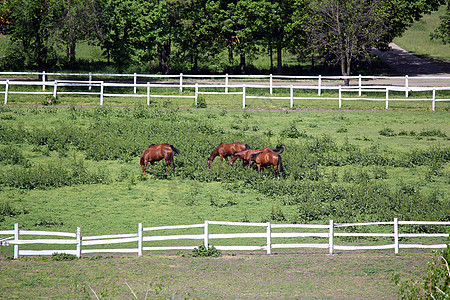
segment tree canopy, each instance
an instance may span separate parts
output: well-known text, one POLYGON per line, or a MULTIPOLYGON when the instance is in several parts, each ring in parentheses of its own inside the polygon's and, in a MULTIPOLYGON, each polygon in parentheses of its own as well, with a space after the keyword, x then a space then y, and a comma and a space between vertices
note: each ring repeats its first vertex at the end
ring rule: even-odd
MULTIPOLYGON (((447 0, 202 0, 6 0, 0 7, 0 25, 8 30, 12 43, 4 60, 0 60, 0 69, 26 68, 44 70, 59 64, 70 67, 76 64, 76 45, 83 40, 101 47, 107 60, 121 73, 133 69, 153 71, 157 66, 158 72, 169 74, 174 69, 186 72, 199 72, 199 62, 211 64, 211 72, 248 72, 248 59, 260 55, 270 56, 271 69, 279 73, 283 72, 283 54, 287 52, 302 58, 313 57, 326 64, 337 64, 340 68, 342 75, 350 75, 354 65, 368 58, 373 47, 384 50, 392 39, 402 34, 412 23, 423 15, 437 9, 447 0), (66 53, 65 58, 57 57, 60 52, 66 53), (152 61, 157 61, 158 66, 152 65, 152 61)), ((450 41, 450 18, 448 12, 433 36, 446 42, 450 41)))

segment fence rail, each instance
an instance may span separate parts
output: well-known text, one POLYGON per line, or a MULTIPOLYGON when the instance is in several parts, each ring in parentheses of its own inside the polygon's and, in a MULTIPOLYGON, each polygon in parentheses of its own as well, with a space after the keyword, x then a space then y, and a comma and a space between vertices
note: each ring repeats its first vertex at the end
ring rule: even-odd
POLYGON ((361 100, 368 101, 385 101, 385 109, 389 109, 389 101, 430 101, 434 112, 436 102, 450 101, 450 98, 436 97, 436 91, 450 91, 450 77, 405 77, 367 76, 299 76, 267 75, 188 75, 184 74, 174 75, 130 74, 59 73, 32 72, 0 72, 0 77, 11 76, 33 76, 32 80, 7 79, 0 82, 5 88, 0 93, 4 93, 4 104, 8 104, 8 95, 17 94, 52 95, 92 95, 100 97, 100 105, 104 105, 104 97, 138 97, 147 98, 147 106, 152 98, 178 98, 193 99, 197 106, 198 95, 205 94, 242 95, 242 107, 246 108, 246 99, 258 99, 289 100, 289 107, 293 108, 295 100, 336 100, 340 109, 343 101, 361 100), (10 86, 42 86, 42 91, 11 91, 10 86), (317 90, 317 96, 295 97, 294 90, 317 90), (248 93, 248 89, 262 89, 269 90, 270 96, 253 96, 248 93), (106 93, 105 89, 113 88, 133 88, 133 93, 106 93), (109 82, 104 80, 93 80, 94 77, 99 78, 130 78, 130 83, 109 82), (410 92, 430 92, 430 96, 425 98, 409 98, 410 92), (176 89, 177 93, 151 93, 153 88, 167 88, 176 89), (87 91, 57 91, 63 87, 85 87, 87 91), (338 97, 323 97, 323 90, 334 90, 338 92, 338 97), (362 93, 385 93, 385 98, 375 97, 362 97, 362 93), (405 98, 392 98, 392 92, 404 92, 405 98), (289 93, 289 96, 273 96, 275 89, 284 91, 280 93, 289 93), (357 93, 358 97, 344 97, 341 93, 357 93), (348 80, 354 83, 344 87, 339 81, 348 80), (146 90, 146 93, 139 93, 137 89, 146 90), (50 76, 58 78, 52 81, 48 80, 50 76), (189 89, 193 90, 188 94, 182 92, 189 89), (48 86, 53 88, 53 91, 46 91, 48 86), (425 82, 433 82, 429 87, 425 82), (205 80, 213 81, 218 83, 205 82, 205 80), (231 79, 238 83, 231 84, 231 79), (216 89, 216 91, 206 91, 204 90, 216 89), (164 82, 170 79, 175 82, 164 82), (42 79, 34 79, 35 75, 42 79), (238 90, 231 93, 230 89, 238 90), (79 77, 87 79, 80 81, 79 77), (93 87, 99 91, 92 91, 93 87), (153 79, 158 82, 149 82, 153 79), (66 79, 73 77, 77 79, 66 79), (143 78, 147 82, 142 82, 143 78), (247 81, 257 81, 257 83, 247 81), (293 83, 287 85, 286 82, 293 83), (376 84, 380 82, 384 84, 376 84))
POLYGON ((152 227, 144 227, 139 222, 137 233, 90 236, 82 236, 80 226, 75 233, 47 231, 19 230, 19 224, 15 223, 14 230, 0 230, 0 236, 7 236, 0 238, 0 246, 7 246, 14 245, 14 258, 27 255, 51 255, 55 253, 62 253, 73 254, 80 258, 82 254, 97 253, 136 253, 141 257, 144 251, 167 250, 192 250, 196 246, 186 245, 168 245, 148 246, 149 242, 185 240, 202 240, 206 248, 213 244, 218 250, 249 251, 255 251, 262 250, 269 254, 275 249, 300 248, 311 248, 328 249, 328 254, 333 254, 335 250, 347 251, 354 250, 369 250, 394 249, 395 254, 399 253, 399 249, 409 249, 413 248, 430 249, 446 248, 446 244, 414 244, 400 243, 400 238, 442 238, 449 237, 449 233, 399 233, 399 225, 450 226, 450 222, 422 221, 400 221, 396 218, 390 222, 346 223, 334 223, 332 219, 328 224, 281 224, 211 221, 206 221, 201 224, 152 227), (379 237, 391 239, 391 243, 380 245, 341 245, 336 242, 335 237, 353 237, 370 238, 379 237), (391 226, 393 230, 389 232, 334 232, 340 227, 391 226), (261 232, 246 232, 214 233, 210 226, 252 227, 261 228, 261 232), (75 249, 55 250, 31 250, 18 248, 33 244, 68 245, 74 245, 75 249), (145 232, 180 230, 192 229, 197 228, 203 229, 203 233, 168 235, 168 234, 144 236, 145 232), (249 239, 266 240, 255 245, 227 245, 219 241, 225 239, 249 239), (106 248, 102 249, 88 248, 92 246, 118 244, 128 244, 132 243, 137 247, 119 248, 106 248), (72 239, 53 238, 39 239, 23 239, 24 236, 42 236, 67 237, 72 239), (325 240, 320 243, 301 243, 301 239, 312 237, 325 240), (283 239, 294 239, 294 243, 282 243, 283 239), (278 243, 272 243, 275 238, 278 243))

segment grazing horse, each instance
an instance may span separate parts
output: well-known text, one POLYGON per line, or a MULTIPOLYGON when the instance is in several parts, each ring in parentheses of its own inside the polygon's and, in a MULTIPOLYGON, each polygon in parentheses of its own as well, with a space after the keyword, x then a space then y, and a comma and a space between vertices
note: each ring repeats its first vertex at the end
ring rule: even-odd
MULTIPOLYGON (((155 162, 160 160, 165 159, 167 167, 165 172, 167 173, 171 163, 173 167, 173 171, 175 171, 175 166, 173 161, 174 151, 176 154, 180 154, 180 150, 169 144, 151 144, 142 154, 140 160, 140 164, 142 168, 144 175, 146 170, 148 162, 153 166, 155 162)), ((152 171, 153 173, 153 167, 152 171)))
POLYGON ((275 152, 279 154, 281 154, 284 150, 284 145, 278 145, 276 149, 264 148, 256 150, 251 149, 238 152, 235 153, 231 155, 230 164, 231 165, 233 165, 235 161, 239 158, 243 160, 243 166, 249 165, 251 157, 255 154, 265 152, 275 152))
POLYGON ((257 164, 258 170, 260 173, 261 171, 261 167, 265 167, 269 165, 273 166, 275 171, 275 175, 279 178, 280 178, 279 173, 284 171, 281 156, 277 153, 276 153, 272 151, 268 152, 263 152, 254 154, 250 159, 250 166, 253 162, 257 164), (279 166, 279 171, 278 169, 279 166))
POLYGON ((223 161, 223 158, 226 158, 237 152, 250 149, 250 146, 244 143, 220 143, 213 151, 207 163, 207 169, 211 169, 211 164, 214 159, 216 156, 220 156, 221 162, 223 161))

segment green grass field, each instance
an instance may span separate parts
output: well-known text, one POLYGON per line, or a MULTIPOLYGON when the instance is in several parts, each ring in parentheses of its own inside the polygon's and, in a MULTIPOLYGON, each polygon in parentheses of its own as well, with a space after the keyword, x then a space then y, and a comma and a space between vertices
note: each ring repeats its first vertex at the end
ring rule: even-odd
MULTIPOLYGON (((136 232, 138 223, 142 222, 144 227, 201 223, 205 220, 286 223, 312 223, 327 224, 330 218, 340 222, 403 220, 448 220, 449 214, 449 140, 448 113, 419 111, 335 111, 319 110, 273 111, 175 109, 137 105, 133 107, 1 107, 0 118, 0 172, 0 230, 10 230, 17 221, 22 229, 74 232, 79 225, 84 236, 136 232), (215 158, 211 170, 206 170, 206 160, 218 142, 243 141, 256 148, 286 144, 286 149, 282 156, 286 172, 280 180, 275 179, 271 169, 265 170, 262 177, 255 170, 243 169, 239 162, 232 166, 215 158), (181 150, 181 155, 175 156, 176 172, 166 175, 163 163, 157 163, 153 174, 141 175, 139 156, 149 143, 171 143, 181 150)), ((397 257, 390 251, 341 252, 329 257, 326 250, 276 250, 271 257, 261 252, 226 252, 222 258, 189 258, 189 251, 146 252, 142 258, 130 257, 90 256, 74 261, 54 261, 49 258, 22 258, 11 262, 12 247, 0 247, 0 298, 57 298, 62 295, 72 298, 95 297, 94 292, 101 298, 133 298, 133 291, 140 298, 210 298, 396 298, 397 289, 390 279, 397 272, 410 276, 421 276, 431 255, 430 251, 403 250, 397 257)), ((380 244, 387 240, 373 238, 368 240, 339 240, 340 243, 380 244)), ((237 240, 230 243, 265 243, 257 240, 237 240)), ((46 245, 22 246, 31 249, 45 249, 46 245)), ((423 232, 424 228, 412 227, 412 232, 423 232)), ((216 233, 224 232, 217 226, 216 233)))
POLYGON ((414 23, 401 37, 395 38, 393 42, 409 52, 413 54, 421 57, 439 59, 450 60, 450 46, 443 44, 441 40, 431 40, 430 36, 438 25, 440 21, 439 17, 444 14, 445 6, 442 6, 440 10, 431 14, 424 15, 422 19, 414 23))

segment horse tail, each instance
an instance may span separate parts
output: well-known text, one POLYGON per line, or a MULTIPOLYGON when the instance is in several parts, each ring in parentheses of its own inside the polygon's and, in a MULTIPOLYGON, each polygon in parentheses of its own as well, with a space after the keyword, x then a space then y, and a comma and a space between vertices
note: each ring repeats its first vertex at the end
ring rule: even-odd
POLYGON ((248 150, 252 148, 247 144, 245 144, 246 150, 248 150))
POLYGON ((284 172, 284 170, 281 156, 279 154, 278 156, 279 172, 282 173, 280 172, 284 172))
POLYGON ((273 151, 279 154, 282 154, 284 151, 285 147, 282 143, 281 145, 279 145, 275 148, 277 149, 272 149, 273 151))
POLYGON ((179 150, 172 145, 170 145, 171 149, 177 154, 180 154, 181 153, 180 150, 179 150))

